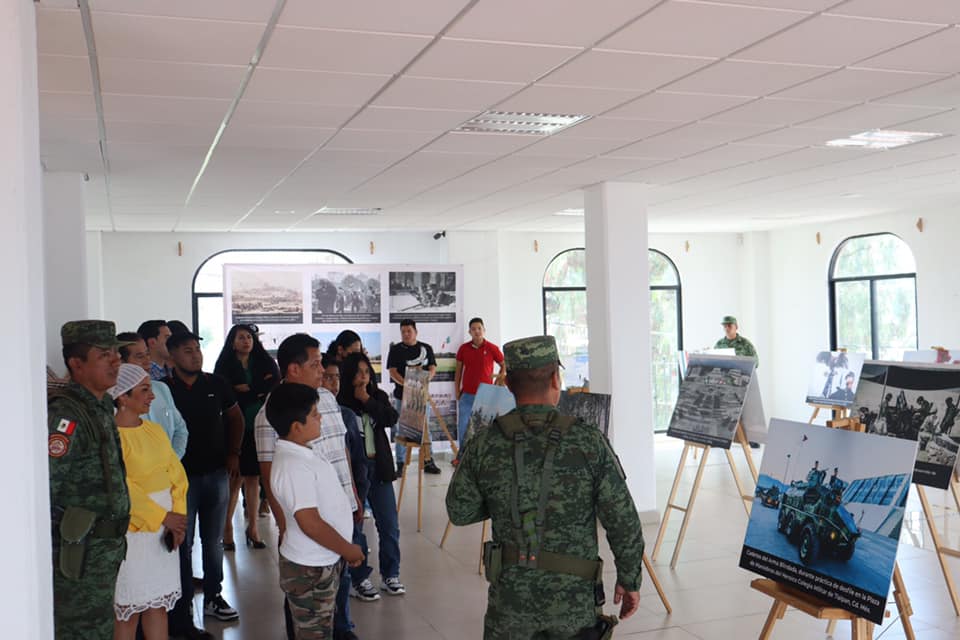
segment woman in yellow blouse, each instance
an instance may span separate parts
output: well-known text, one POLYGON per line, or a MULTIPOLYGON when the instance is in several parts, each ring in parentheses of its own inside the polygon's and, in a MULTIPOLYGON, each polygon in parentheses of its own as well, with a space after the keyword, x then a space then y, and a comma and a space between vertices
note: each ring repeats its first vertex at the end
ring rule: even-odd
POLYGON ((131 502, 126 558, 120 567, 115 594, 115 640, 135 640, 137 625, 141 622, 146 640, 168 640, 167 613, 181 596, 179 569, 179 554, 174 553, 185 537, 187 476, 163 428, 158 424, 138 417, 147 413, 154 397, 147 374, 140 366, 124 363, 120 369, 116 386, 109 390, 118 411, 115 418, 118 427, 131 502))

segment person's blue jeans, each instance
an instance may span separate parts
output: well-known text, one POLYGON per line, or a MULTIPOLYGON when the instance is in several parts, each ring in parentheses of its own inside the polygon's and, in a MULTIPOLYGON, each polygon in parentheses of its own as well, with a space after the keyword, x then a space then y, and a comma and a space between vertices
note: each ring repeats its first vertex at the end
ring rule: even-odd
MULTIPOLYGON (((406 454, 406 446, 396 441, 395 446, 395 456, 397 464, 404 463, 406 454)), ((398 414, 401 412, 402 399, 392 398, 395 408, 398 414)), ((429 428, 429 422, 432 415, 432 409, 429 403, 426 409, 426 416, 427 428, 429 428)), ((392 430, 395 439, 399 429, 399 425, 393 425, 392 430)))
POLYGON ((475 394, 462 393, 458 402, 458 447, 462 450, 466 439, 469 420, 475 398, 475 394))
MULTIPOLYGON (((372 511, 379 539, 379 568, 382 578, 400 577, 400 565, 399 530, 396 501, 392 482, 380 482, 376 477, 376 468, 374 460, 370 459, 367 463, 368 476, 370 480, 370 489, 367 497, 372 511)), ((361 524, 354 527, 353 542, 361 546, 364 552, 364 561, 359 567, 351 568, 349 573, 355 586, 369 577, 372 571, 368 564, 369 551, 361 524)))
POLYGON ((351 582, 351 569, 344 563, 341 573, 340 582, 335 601, 334 624, 334 631, 351 631, 354 627, 350 616, 349 593, 351 582))
POLYGON ((223 469, 208 473, 188 476, 186 537, 179 549, 182 595, 170 615, 170 633, 179 633, 193 624, 189 612, 194 592, 193 580, 192 557, 195 528, 198 518, 202 551, 204 600, 211 600, 220 594, 223 577, 223 554, 222 537, 229 497, 229 484, 227 472, 223 469))

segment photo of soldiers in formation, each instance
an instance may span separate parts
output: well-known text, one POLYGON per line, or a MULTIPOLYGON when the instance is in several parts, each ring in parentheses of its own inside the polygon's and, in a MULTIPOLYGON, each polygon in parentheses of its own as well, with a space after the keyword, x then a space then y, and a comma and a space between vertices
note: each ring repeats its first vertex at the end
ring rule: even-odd
POLYGON ((818 353, 808 387, 806 402, 811 403, 847 407, 852 405, 864 362, 864 354, 851 354, 843 351, 833 352, 826 351, 818 353))
POLYGON ((588 393, 563 393, 557 408, 562 414, 575 416, 590 424, 595 424, 607 436, 609 428, 611 398, 610 394, 588 393))
POLYGON ((398 423, 398 436, 410 441, 418 442, 422 440, 426 420, 428 396, 429 372, 422 369, 412 367, 407 369, 405 373, 400 415, 398 423))
POLYGON ((470 439, 475 433, 488 427, 498 416, 503 415, 515 408, 516 404, 514 397, 506 387, 487 384, 481 384, 478 389, 469 418, 465 441, 470 439))
POLYGON ((681 384, 677 402, 668 431, 668 435, 714 446, 729 447, 738 423, 755 362, 751 359, 711 356, 691 355, 686 376, 681 384))
POLYGON ((236 324, 263 323, 281 324, 286 323, 301 323, 303 319, 303 297, 301 276, 300 272, 274 271, 261 270, 248 272, 238 270, 232 272, 231 285, 231 300, 232 322, 236 324))
POLYGON ((381 286, 379 277, 360 274, 346 274, 339 271, 314 275, 311 284, 313 321, 326 323, 337 322, 379 322, 381 310, 381 286))

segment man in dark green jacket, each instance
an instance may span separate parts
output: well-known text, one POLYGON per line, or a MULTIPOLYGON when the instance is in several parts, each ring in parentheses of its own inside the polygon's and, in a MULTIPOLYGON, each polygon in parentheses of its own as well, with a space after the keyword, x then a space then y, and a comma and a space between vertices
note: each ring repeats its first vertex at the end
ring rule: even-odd
POLYGON ((759 366, 759 359, 755 347, 749 340, 738 333, 738 325, 737 318, 733 316, 725 316, 722 320, 725 336, 716 342, 714 348, 718 349, 723 348, 733 348, 736 356, 745 356, 754 358, 759 366))

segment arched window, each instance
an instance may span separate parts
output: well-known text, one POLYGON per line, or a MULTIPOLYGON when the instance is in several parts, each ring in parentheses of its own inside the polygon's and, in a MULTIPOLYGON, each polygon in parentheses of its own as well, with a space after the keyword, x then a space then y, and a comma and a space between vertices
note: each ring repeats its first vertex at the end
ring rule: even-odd
POLYGON ((652 249, 648 250, 650 293, 651 346, 651 374, 653 397, 654 426, 656 430, 667 430, 676 402, 679 388, 679 376, 677 352, 683 349, 682 332, 682 302, 679 272, 670 258, 660 251, 652 249))
POLYGON ((255 250, 227 250, 212 255, 200 265, 194 275, 192 292, 193 325, 196 332, 203 338, 202 349, 206 366, 211 368, 222 347, 228 328, 224 326, 224 301, 223 268, 224 264, 352 264, 349 258, 335 251, 319 249, 313 250, 255 250))
POLYGON ((902 239, 890 233, 851 237, 839 245, 831 261, 829 290, 831 319, 831 349, 846 348, 851 351, 869 353, 873 359, 901 360, 904 351, 916 349, 918 345, 917 324, 916 265, 912 251, 902 239))
POLYGON ((585 249, 576 247, 558 254, 548 265, 543 280, 543 313, 545 334, 555 336, 564 368, 562 372, 565 386, 582 386, 589 380, 585 249))

